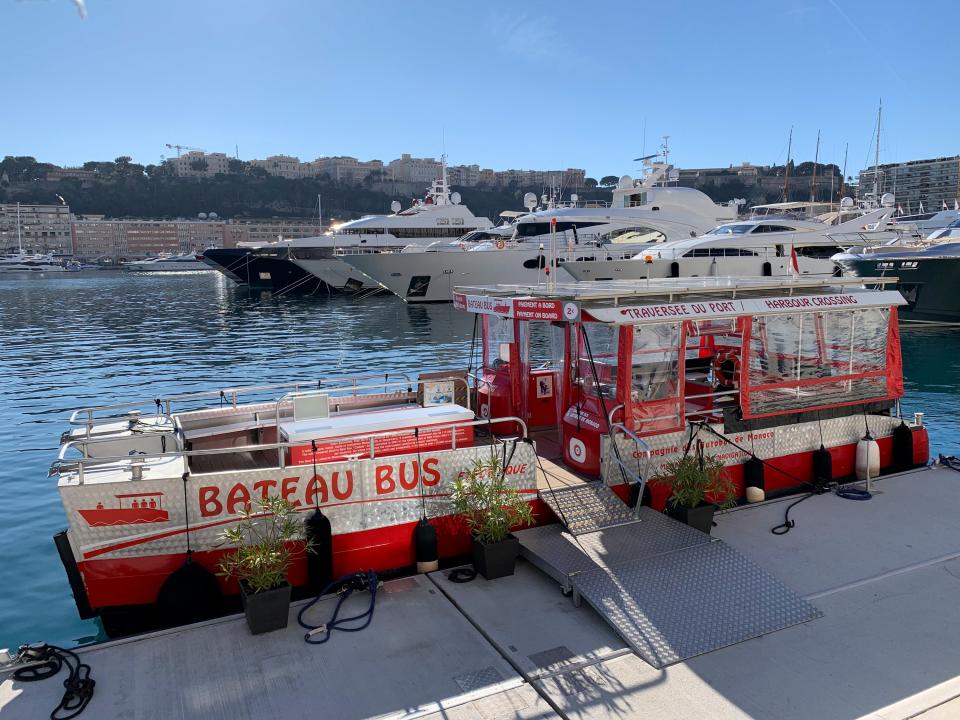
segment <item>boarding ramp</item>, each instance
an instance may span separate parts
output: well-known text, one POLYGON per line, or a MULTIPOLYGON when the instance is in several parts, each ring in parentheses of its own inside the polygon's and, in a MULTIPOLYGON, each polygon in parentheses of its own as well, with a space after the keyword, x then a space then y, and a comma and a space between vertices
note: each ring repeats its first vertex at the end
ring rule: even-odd
POLYGON ((539 497, 552 509, 562 523, 517 531, 523 556, 572 594, 575 604, 585 600, 646 662, 659 669, 688 658, 820 617, 820 611, 784 584, 725 543, 644 506, 632 511, 602 481, 552 490, 542 490, 539 497))

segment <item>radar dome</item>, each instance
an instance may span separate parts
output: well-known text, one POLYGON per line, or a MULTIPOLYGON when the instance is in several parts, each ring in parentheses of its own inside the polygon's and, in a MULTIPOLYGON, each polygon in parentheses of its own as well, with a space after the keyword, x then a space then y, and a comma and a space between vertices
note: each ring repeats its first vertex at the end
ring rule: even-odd
POLYGON ((881 197, 881 205, 884 207, 892 207, 895 203, 895 196, 891 193, 884 193, 881 197))
POLYGON ((528 210, 532 210, 536 207, 537 203, 537 196, 531 192, 527 192, 524 196, 523 200, 523 204, 528 210))
POLYGON ((460 204, 461 200, 461 196, 459 192, 453 192, 450 197, 451 203, 456 205, 460 204))
POLYGON ((401 203, 398 201, 394 200, 391 204, 391 211, 394 213, 398 213, 401 209, 401 203))
POLYGON ((212 212, 208 213, 208 218, 211 219, 216 219, 218 218, 218 214, 215 212, 212 212))
POLYGON ((202 220, 207 219, 207 214, 203 212, 202 212, 198 214, 198 218, 202 220))
POLYGON ((633 180, 631 176, 627 175, 623 175, 619 179, 617 187, 620 189, 630 189, 633 185, 633 180))
POLYGON ((574 193, 570 195, 571 202, 576 203, 580 200, 578 194, 574 193))
POLYGON ((840 202, 840 207, 843 209, 849 209, 854 206, 854 202, 851 197, 847 196, 842 198, 840 202))

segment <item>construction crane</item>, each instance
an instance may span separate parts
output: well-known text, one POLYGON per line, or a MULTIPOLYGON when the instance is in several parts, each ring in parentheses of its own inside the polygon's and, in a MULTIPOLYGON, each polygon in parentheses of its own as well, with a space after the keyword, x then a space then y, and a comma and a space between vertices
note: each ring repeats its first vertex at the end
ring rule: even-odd
POLYGON ((198 151, 203 152, 203 149, 185 146, 178 144, 172 144, 166 143, 165 146, 171 149, 176 149, 177 153, 177 157, 179 158, 182 150, 191 151, 198 151))

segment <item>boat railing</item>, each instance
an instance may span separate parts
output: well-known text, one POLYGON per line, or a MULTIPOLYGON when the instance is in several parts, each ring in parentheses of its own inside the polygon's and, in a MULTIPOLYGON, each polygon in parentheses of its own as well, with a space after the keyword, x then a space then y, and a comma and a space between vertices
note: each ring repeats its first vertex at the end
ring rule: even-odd
MULTIPOLYGON (((77 409, 72 412, 68 421, 70 425, 85 425, 87 438, 91 435, 95 422, 129 417, 131 409, 137 409, 152 405, 156 406, 157 414, 163 414, 169 419, 172 415, 173 404, 214 397, 236 409, 241 396, 247 396, 274 390, 290 390, 297 392, 306 387, 323 388, 325 383, 351 383, 350 386, 358 390, 360 381, 383 377, 386 384, 391 377, 402 378, 403 382, 411 383, 410 377, 404 373, 386 373, 382 375, 368 375, 321 379, 314 381, 291 382, 275 384, 243 386, 216 390, 200 391, 146 400, 131 401, 77 409), (97 414, 106 411, 122 411, 106 414, 97 414)), ((364 387, 377 387, 382 385, 364 387)))
MULTIPOLYGON (((107 442, 107 439, 79 439, 66 442, 61 447, 56 460, 51 466, 48 477, 66 472, 76 471, 78 484, 84 484, 85 471, 95 467, 117 463, 128 463, 132 466, 138 463, 206 456, 228 455, 249 452, 278 450, 278 470, 286 469, 284 450, 295 447, 332 445, 343 442, 345 437, 318 438, 312 441, 281 442, 196 450, 182 450, 141 455, 128 455, 88 457, 85 449, 87 445, 107 442), (84 457, 67 459, 66 455, 71 450, 78 450, 84 457)), ((503 442, 528 438, 528 427, 524 420, 515 416, 502 417, 429 424, 431 430, 451 429, 451 450, 457 450, 456 429, 469 427, 499 425, 503 423, 516 423, 520 430, 520 435, 498 438, 503 442)), ((359 437, 369 442, 369 456, 361 459, 376 459, 376 440, 389 437, 413 436, 417 428, 406 428, 401 430, 387 430, 364 434, 359 437)), ((348 460, 362 458, 347 456, 348 460)), ((360 439, 351 435, 352 440, 360 439)))
POLYGON ((638 518, 642 502, 643 494, 648 478, 652 455, 649 445, 622 423, 610 424, 611 440, 614 432, 620 432, 632 440, 637 448, 633 455, 636 459, 636 470, 625 462, 618 451, 614 453, 614 460, 627 480, 638 485, 638 492, 635 514, 638 518), (641 456, 643 460, 643 467, 641 471, 641 456))

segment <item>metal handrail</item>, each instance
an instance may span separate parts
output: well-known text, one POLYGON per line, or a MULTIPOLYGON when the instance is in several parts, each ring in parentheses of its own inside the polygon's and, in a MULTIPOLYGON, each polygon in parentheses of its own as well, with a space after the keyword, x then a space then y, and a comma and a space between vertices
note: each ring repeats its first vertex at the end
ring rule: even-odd
MULTIPOLYGON (((88 441, 82 440, 65 442, 61 447, 57 458, 51 466, 48 477, 66 470, 77 470, 79 484, 83 484, 85 467, 142 459, 154 460, 159 459, 230 454, 277 449, 281 459, 277 469, 285 469, 282 450, 289 448, 306 446, 304 442, 284 442, 199 450, 184 450, 144 455, 107 456, 94 458, 84 457, 68 461, 64 457, 68 450, 88 441)), ((529 436, 526 421, 516 416, 504 416, 497 418, 434 424, 428 426, 431 430, 438 429, 468 427, 513 422, 520 426, 522 434, 516 438, 511 437, 501 438, 501 440, 525 439, 529 436)), ((413 429, 379 431, 363 435, 362 439, 370 439, 370 459, 376 459, 374 440, 380 438, 415 434, 413 429)), ((345 437, 314 439, 309 444, 325 445, 343 442, 345 437)), ((451 437, 452 449, 456 449, 456 432, 451 437)))
POLYGON ((622 471, 627 473, 640 486, 635 511, 635 517, 639 517, 640 508, 649 473, 652 456, 650 446, 622 423, 610 425, 611 439, 615 444, 616 440, 612 437, 613 432, 619 430, 632 439, 640 450, 645 458, 642 474, 640 472, 634 473, 633 469, 627 466, 615 451, 614 458, 622 471))
MULTIPOLYGON (((468 383, 464 378, 453 377, 418 379, 415 383, 409 380, 405 382, 384 383, 371 386, 360 386, 354 385, 343 388, 328 388, 311 391, 310 395, 325 394, 345 389, 353 389, 356 397, 356 390, 371 387, 386 389, 389 385, 402 386, 406 384, 408 391, 412 390, 411 386, 415 384, 419 386, 429 382, 450 381, 463 383, 466 393, 467 409, 472 410, 470 399, 470 391, 468 383)), ((281 414, 280 416, 281 405, 291 400, 300 393, 296 392, 284 394, 276 402, 276 427, 279 434, 281 414)), ((280 452, 280 468, 284 467, 283 463, 282 452, 280 452)))
MULTIPOLYGON (((297 393, 301 387, 316 385, 320 389, 324 382, 337 382, 353 380, 356 387, 356 381, 384 377, 385 381, 392 377, 398 377, 409 383, 411 377, 404 373, 386 373, 382 375, 367 375, 338 378, 319 379, 315 381, 291 382, 277 384, 244 386, 205 391, 200 391, 158 398, 82 408, 73 411, 68 421, 70 425, 86 425, 89 434, 94 422, 94 413, 105 410, 116 410, 124 408, 137 408, 149 405, 163 406, 165 415, 169 417, 172 413, 172 403, 208 397, 231 397, 231 407, 236 408, 239 395, 278 389, 291 389, 297 393), (81 413, 88 416, 82 421, 77 418, 81 413)), ((101 420, 120 417, 128 413, 117 413, 117 414, 102 416, 101 420)))

